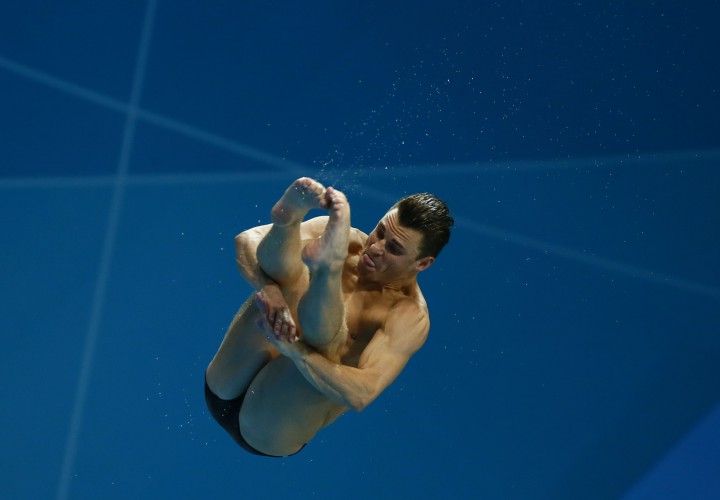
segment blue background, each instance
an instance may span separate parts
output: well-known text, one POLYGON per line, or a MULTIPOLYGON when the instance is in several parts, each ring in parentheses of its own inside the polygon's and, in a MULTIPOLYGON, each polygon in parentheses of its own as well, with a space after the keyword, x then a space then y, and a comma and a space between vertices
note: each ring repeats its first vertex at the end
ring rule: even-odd
POLYGON ((343 1, 4 1, 0 5, 0 335, 2 498, 386 498, 597 499, 718 498, 720 492, 720 282, 720 161, 717 2, 343 1), (391 202, 411 192, 432 191, 449 202, 457 221, 450 245, 420 280, 431 309, 430 339, 392 386, 367 411, 342 417, 295 457, 275 461, 243 453, 210 418, 203 401, 203 373, 238 305, 251 291, 235 270, 233 235, 268 219, 270 208, 292 179, 307 174, 346 191, 353 207, 353 225, 369 232, 391 202))

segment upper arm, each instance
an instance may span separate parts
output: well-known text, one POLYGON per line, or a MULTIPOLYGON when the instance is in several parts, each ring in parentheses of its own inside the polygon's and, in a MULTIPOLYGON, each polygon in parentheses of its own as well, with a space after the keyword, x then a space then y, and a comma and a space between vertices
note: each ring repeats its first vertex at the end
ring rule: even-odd
POLYGON ((392 309, 383 327, 377 332, 360 357, 358 368, 363 371, 367 379, 368 384, 371 389, 368 403, 374 399, 397 378, 413 354, 419 350, 426 340, 429 329, 429 319, 426 310, 414 301, 408 300, 401 302, 392 309))

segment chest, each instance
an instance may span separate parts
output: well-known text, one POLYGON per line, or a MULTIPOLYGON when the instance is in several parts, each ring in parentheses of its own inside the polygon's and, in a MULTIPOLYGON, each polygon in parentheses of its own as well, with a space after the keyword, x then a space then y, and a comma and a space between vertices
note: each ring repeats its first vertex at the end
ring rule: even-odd
POLYGON ((356 365, 358 358, 378 330, 382 327, 393 302, 384 298, 380 294, 367 292, 357 292, 346 295, 345 302, 346 323, 348 328, 348 334, 345 348, 344 361, 356 365))

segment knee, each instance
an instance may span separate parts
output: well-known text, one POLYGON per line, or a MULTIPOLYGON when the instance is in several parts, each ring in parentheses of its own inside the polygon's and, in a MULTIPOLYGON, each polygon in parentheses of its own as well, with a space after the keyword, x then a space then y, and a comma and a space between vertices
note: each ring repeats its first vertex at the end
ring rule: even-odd
POLYGON ((229 399, 233 399, 232 395, 229 390, 226 377, 223 377, 220 371, 217 367, 217 364, 214 359, 208 366, 205 372, 205 384, 207 389, 219 398, 227 400, 229 399))
POLYGON ((205 384, 208 389, 219 398, 225 400, 231 400, 236 398, 245 392, 249 384, 242 380, 237 373, 232 373, 214 359, 208 366, 205 373, 205 384))

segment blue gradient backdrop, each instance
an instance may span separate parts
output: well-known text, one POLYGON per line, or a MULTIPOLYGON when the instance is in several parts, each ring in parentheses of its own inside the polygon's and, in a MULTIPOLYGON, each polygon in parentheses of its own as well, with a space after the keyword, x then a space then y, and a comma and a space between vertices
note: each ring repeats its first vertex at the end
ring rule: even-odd
POLYGON ((0 4, 0 379, 3 397, 0 497, 17 499, 286 498, 687 499, 718 499, 720 451, 720 142, 717 2, 344 1, 5 1, 0 4), (209 417, 203 401, 203 373, 238 305, 251 291, 236 272, 232 244, 235 233, 268 220, 269 208, 290 182, 302 174, 346 190, 353 208, 353 224, 368 231, 397 197, 430 190, 448 201, 458 221, 449 246, 420 280, 429 302, 433 328, 427 343, 391 388, 363 413, 345 415, 297 456, 276 461, 241 452, 209 417))

